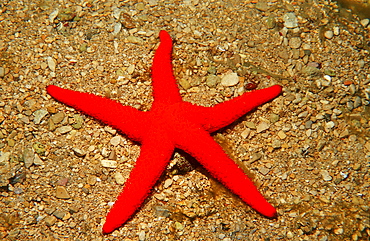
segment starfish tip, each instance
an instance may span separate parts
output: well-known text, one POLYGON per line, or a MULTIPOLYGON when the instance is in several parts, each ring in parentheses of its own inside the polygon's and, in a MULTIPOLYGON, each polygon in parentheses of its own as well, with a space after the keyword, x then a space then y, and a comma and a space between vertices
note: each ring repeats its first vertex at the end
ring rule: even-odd
POLYGON ((52 97, 54 92, 55 94, 55 91, 60 87, 58 87, 54 85, 50 85, 46 87, 47 92, 48 92, 52 97))
POLYGON ((282 91, 282 86, 278 85, 274 85, 274 86, 269 87, 277 92, 276 93, 280 94, 282 91))
POLYGON ((266 216, 271 219, 276 219, 278 216, 277 212, 275 208, 272 208, 274 209, 270 211, 266 216))
POLYGON ((113 226, 106 223, 103 225, 102 232, 104 234, 108 234, 112 232, 117 228, 121 226, 122 225, 116 226, 118 227, 113 227, 113 226))
POLYGON ((164 30, 161 30, 159 34, 159 35, 161 42, 172 42, 172 40, 168 32, 164 30))

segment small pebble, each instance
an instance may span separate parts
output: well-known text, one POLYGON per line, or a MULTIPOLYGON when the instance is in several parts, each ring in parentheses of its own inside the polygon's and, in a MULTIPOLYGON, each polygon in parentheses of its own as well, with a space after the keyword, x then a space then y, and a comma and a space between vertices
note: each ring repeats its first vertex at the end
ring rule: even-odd
POLYGON ((215 75, 211 74, 207 76, 206 79, 206 83, 208 87, 212 88, 216 87, 218 82, 220 82, 220 77, 219 77, 215 75))
POLYGON ((360 59, 359 61, 358 59, 358 63, 357 61, 359 68, 363 68, 365 65, 365 63, 364 59, 360 59))
POLYGON ((353 83, 349 85, 349 90, 352 96, 353 95, 356 93, 356 87, 353 83))
POLYGON ((87 183, 92 186, 96 184, 97 180, 97 177, 93 175, 89 176, 87 179, 87 183))
POLYGON ((171 186, 173 182, 173 180, 171 179, 166 179, 163 186, 165 189, 171 186))
POLYGON ((256 126, 254 122, 247 121, 246 123, 245 121, 245 126, 251 129, 256 129, 256 126))
POLYGON ((23 193, 23 189, 19 187, 15 187, 13 191, 14 193, 18 195, 22 193, 23 193))
POLYGON ((133 64, 131 64, 126 70, 129 75, 132 75, 135 69, 135 65, 133 64))
POLYGON ((280 116, 276 114, 272 113, 271 115, 270 113, 269 120, 271 123, 275 123, 279 120, 280 116))
POLYGON ((326 30, 324 34, 325 38, 329 39, 333 38, 334 34, 333 31, 329 30, 327 32, 326 30))
POLYGON ((140 44, 140 45, 144 43, 144 40, 142 38, 133 36, 128 36, 126 39, 129 43, 140 44))
POLYGON ((288 231, 286 236, 288 236, 286 237, 290 239, 293 238, 295 235, 290 231, 288 231))
POLYGON ((362 19, 360 22, 363 27, 366 28, 369 24, 370 21, 367 17, 366 19, 362 19))
POLYGON ((235 73, 230 73, 225 75, 224 75, 221 80, 221 84, 224 86, 228 87, 237 85, 239 82, 239 78, 237 74, 235 73))
POLYGON ((334 233, 338 235, 343 234, 344 230, 343 228, 336 228, 338 229, 334 229, 334 233))
POLYGON ((65 187, 63 186, 57 186, 56 189, 56 194, 55 196, 60 199, 69 199, 70 197, 70 196, 67 191, 65 187))
POLYGON ((5 75, 5 68, 4 67, 0 67, 0 77, 4 77, 5 75))
POLYGON ((332 177, 327 170, 321 170, 321 174, 325 182, 326 181, 331 181, 332 179, 332 177))
POLYGON ((120 9, 116 7, 113 8, 113 13, 112 14, 115 19, 119 20, 120 18, 120 14, 121 16, 122 9, 120 9))
POLYGON ((261 167, 257 169, 259 170, 258 171, 263 175, 269 174, 267 173, 271 170, 265 167, 261 167))
POLYGON ((352 107, 356 108, 362 105, 362 102, 361 97, 357 96, 356 95, 354 102, 354 106, 352 107))
POLYGON ((56 131, 61 134, 65 134, 71 131, 72 131, 73 128, 70 126, 62 126, 58 128, 57 127, 56 131))
POLYGON ((34 120, 33 120, 35 124, 40 124, 41 120, 48 114, 48 111, 43 109, 38 109, 40 110, 36 110, 33 114, 34 116, 34 120))
POLYGON ((34 165, 39 166, 45 165, 44 164, 44 163, 39 156, 40 155, 35 154, 34 157, 34 163, 33 161, 34 165))
POLYGON ((285 139, 287 135, 286 135, 284 131, 280 130, 277 134, 279 138, 283 140, 284 139, 285 139))
POLYGON ((300 113, 299 112, 298 118, 303 118, 307 117, 309 113, 307 112, 309 111, 304 111, 300 113))
POLYGON ((63 219, 67 212, 62 210, 57 210, 53 212, 53 214, 56 218, 61 219, 63 219))
POLYGON ((169 209, 163 206, 158 206, 160 205, 156 206, 153 207, 154 211, 154 215, 157 217, 169 217, 170 215, 170 211, 168 210, 169 209))
POLYGON ((270 7, 265 1, 257 1, 256 6, 255 4, 255 8, 259 10, 264 12, 268 10, 270 7))
POLYGON ((101 151, 102 156, 107 157, 108 157, 110 153, 108 149, 105 147, 103 147, 101 151))
POLYGON ((115 180, 117 184, 122 185, 124 184, 126 180, 120 172, 116 172, 114 176, 115 180))
POLYGON ((257 133, 263 132, 264 131, 268 129, 269 128, 269 124, 265 122, 262 121, 262 122, 258 124, 257 129, 257 133))
POLYGON ((182 78, 178 81, 180 86, 185 90, 187 90, 191 88, 191 85, 190 84, 186 79, 182 78))
POLYGON ((310 120, 305 122, 305 127, 306 129, 310 129, 312 126, 313 122, 310 120))
POLYGON ((47 57, 47 64, 49 68, 52 72, 55 72, 56 64, 55 60, 51 57, 47 57))
POLYGON ((116 168, 117 166, 117 161, 109 160, 101 160, 101 164, 103 167, 112 168, 116 168))
POLYGON ((288 13, 286 13, 283 17, 284 22, 284 26, 287 28, 294 28, 298 27, 298 24, 297 19, 294 13, 292 12, 288 13))
POLYGON ((323 78, 328 81, 331 81, 332 77, 331 79, 331 76, 327 75, 324 75, 323 78))
POLYGON ((69 178, 62 178, 58 180, 57 185, 62 186, 66 186, 69 180, 69 178))
POLYGON ((49 216, 44 219, 46 225, 50 227, 50 226, 54 225, 57 220, 58 219, 54 216, 49 216))
POLYGON ((333 27, 333 31, 334 35, 338 36, 340 33, 340 28, 338 26, 334 26, 336 27, 333 27))
POLYGON ((297 49, 301 46, 302 42, 300 37, 292 37, 289 41, 289 46, 293 49, 297 49))
POLYGON ((248 137, 250 133, 251 130, 248 128, 244 130, 241 134, 241 135, 244 139, 248 137))
POLYGON ((327 128, 330 129, 334 127, 335 125, 336 124, 332 121, 328 122, 325 124, 326 129, 327 128))
POLYGON ((253 153, 250 157, 249 161, 247 162, 252 163, 260 159, 261 159, 262 155, 261 153, 253 153))
POLYGON ((116 136, 112 138, 111 137, 110 144, 114 146, 118 146, 119 145, 121 141, 121 137, 120 136, 116 136))
POLYGON ((268 28, 271 29, 275 27, 276 25, 276 21, 275 16, 269 16, 266 21, 267 22, 265 22, 268 28))
POLYGON ((28 168, 34 163, 34 159, 35 155, 34 150, 31 148, 25 148, 24 152, 23 153, 23 160, 26 168, 28 168))
POLYGON ((176 230, 183 230, 184 226, 183 227, 182 223, 178 222, 175 222, 175 226, 176 230))
POLYGON ((55 18, 57 17, 59 13, 59 9, 57 9, 55 10, 49 14, 49 19, 50 23, 53 23, 55 18))
POLYGON ((272 147, 275 149, 281 148, 282 143, 281 142, 280 140, 276 139, 274 139, 272 143, 272 147))
POLYGON ((73 150, 76 156, 80 157, 84 157, 86 154, 86 152, 78 148, 73 148, 73 150))
POLYGON ((115 150, 112 150, 109 155, 108 158, 108 160, 117 160, 117 156, 115 150))
POLYGON ((58 124, 64 120, 65 116, 64 112, 59 112, 55 114, 50 117, 50 118, 53 122, 54 124, 58 124))
POLYGON ((116 35, 121 31, 122 25, 120 22, 118 24, 117 22, 114 26, 114 29, 112 34, 115 35, 116 35))
POLYGON ((140 2, 136 4, 135 7, 137 10, 141 11, 145 10, 145 4, 141 2, 140 2))
POLYGON ((146 237, 145 231, 143 229, 141 232, 140 230, 138 237, 140 241, 144 241, 146 237))
POLYGON ((74 124, 71 126, 75 129, 80 129, 82 126, 84 121, 82 116, 78 114, 75 114, 74 116, 73 114, 74 124))

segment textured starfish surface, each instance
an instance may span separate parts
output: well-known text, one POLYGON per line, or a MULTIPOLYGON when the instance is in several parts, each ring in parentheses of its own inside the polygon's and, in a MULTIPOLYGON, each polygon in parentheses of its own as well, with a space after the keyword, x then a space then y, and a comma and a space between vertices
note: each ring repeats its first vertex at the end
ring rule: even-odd
POLYGON ((276 209, 264 199, 253 183, 237 164, 232 160, 228 156, 209 134, 228 125, 256 107, 277 97, 281 92, 281 86, 277 85, 264 89, 252 91, 230 100, 211 107, 198 106, 182 100, 173 74, 171 61, 172 47, 172 41, 170 35, 165 31, 161 31, 159 35, 161 41, 153 59, 152 72, 152 80, 154 101, 149 111, 143 112, 129 106, 125 106, 113 100, 91 94, 64 89, 51 85, 47 87, 47 91, 52 97, 61 102, 97 119, 127 135, 131 139, 141 144, 141 152, 131 173, 115 203, 106 218, 106 222, 103 226, 103 233, 107 234, 122 226, 136 211, 144 201, 168 164, 175 148, 182 149, 193 157, 214 177, 254 209, 263 215, 271 218, 277 216, 276 209))

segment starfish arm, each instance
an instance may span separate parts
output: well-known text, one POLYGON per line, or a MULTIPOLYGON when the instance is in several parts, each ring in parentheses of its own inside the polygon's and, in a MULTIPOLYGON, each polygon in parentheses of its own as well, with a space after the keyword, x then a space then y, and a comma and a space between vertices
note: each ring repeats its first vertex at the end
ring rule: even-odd
POLYGON ((273 99, 281 93, 282 87, 278 85, 275 85, 268 88, 252 91, 230 100, 216 105, 213 107, 201 107, 205 109, 200 113, 203 113, 203 118, 201 121, 203 127, 209 132, 213 132, 217 130, 230 124, 243 115, 250 111, 256 107, 273 99))
POLYGON ((47 92, 54 98, 59 101, 101 121, 106 124, 111 126, 119 130, 134 140, 140 141, 144 135, 143 130, 140 126, 145 126, 144 119, 145 113, 129 106, 125 106, 115 101, 89 93, 85 93, 64 89, 53 85, 47 86, 47 92))
POLYGON ((172 41, 170 36, 167 32, 162 30, 159 35, 160 37, 160 44, 154 56, 152 68, 152 81, 154 102, 153 104, 154 106, 156 102, 160 102, 168 104, 173 104, 171 103, 182 101, 177 84, 176 85, 176 80, 173 74, 171 59, 172 49, 172 41))
POLYGON ((103 233, 106 234, 110 233, 121 226, 131 217, 144 201, 150 192, 150 191, 165 169, 170 159, 174 149, 173 144, 164 138, 158 137, 160 138, 153 139, 149 142, 143 142, 140 155, 136 162, 135 166, 126 182, 122 192, 117 199, 114 205, 108 214, 103 229, 103 233))
POLYGON ((197 129, 199 130, 188 131, 178 141, 180 145, 176 146, 193 156, 213 176, 234 193, 238 195, 242 200, 264 216, 272 218, 277 216, 276 209, 270 204, 264 198, 253 183, 237 164, 227 156, 220 146, 215 142, 209 134, 205 131, 197 129))

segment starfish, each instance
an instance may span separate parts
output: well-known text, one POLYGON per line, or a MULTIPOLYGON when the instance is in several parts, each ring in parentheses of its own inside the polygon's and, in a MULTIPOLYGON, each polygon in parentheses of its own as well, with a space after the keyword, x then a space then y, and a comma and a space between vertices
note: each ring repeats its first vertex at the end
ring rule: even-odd
POLYGON ((117 101, 87 93, 69 90, 52 85, 47 86, 47 92, 58 101, 74 108, 118 130, 129 138, 141 144, 140 154, 131 173, 115 203, 108 214, 102 230, 105 235, 120 227, 130 219, 147 197, 165 169, 170 160, 175 148, 181 149, 192 156, 213 176, 255 210, 266 217, 273 218, 277 216, 276 209, 268 203, 253 183, 237 164, 229 157, 211 136, 210 134, 230 124, 256 107, 275 98, 281 93, 282 87, 278 85, 245 93, 240 96, 211 107, 198 106, 182 100, 173 72, 171 60, 172 48, 172 39, 165 30, 159 32, 160 44, 154 56, 152 67, 153 102, 149 111, 143 112, 129 106, 124 106, 117 101))

